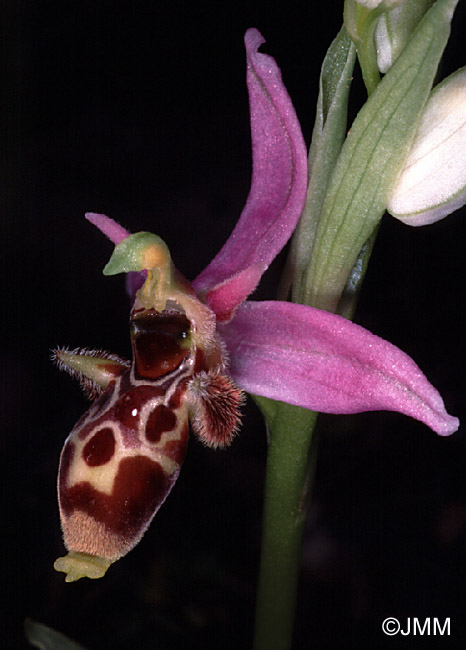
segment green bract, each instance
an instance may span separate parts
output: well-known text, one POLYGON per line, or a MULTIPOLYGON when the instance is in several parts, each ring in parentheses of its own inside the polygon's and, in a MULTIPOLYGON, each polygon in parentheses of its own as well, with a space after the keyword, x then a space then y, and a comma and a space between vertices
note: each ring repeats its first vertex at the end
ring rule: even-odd
POLYGON ((425 16, 412 36, 409 43, 358 114, 349 132, 331 176, 320 214, 311 259, 304 276, 301 293, 303 302, 330 311, 336 311, 347 280, 362 248, 374 231, 386 208, 387 200, 411 147, 423 108, 430 92, 439 62, 450 33, 450 23, 458 0, 439 0, 425 16))
POLYGON ((293 281, 292 297, 295 302, 305 302, 302 290, 303 277, 309 264, 320 213, 327 189, 328 181, 338 158, 346 135, 348 98, 355 60, 355 48, 343 27, 330 47, 323 62, 319 85, 319 94, 309 156, 309 170, 310 182, 304 210, 297 228, 293 236, 291 253, 293 281))

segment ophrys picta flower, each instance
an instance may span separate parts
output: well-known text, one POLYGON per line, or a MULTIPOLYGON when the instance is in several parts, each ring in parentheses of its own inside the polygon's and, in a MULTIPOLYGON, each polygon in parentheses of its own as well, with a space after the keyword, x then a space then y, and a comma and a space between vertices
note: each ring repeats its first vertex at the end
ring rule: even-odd
POLYGON ((104 274, 129 273, 128 287, 134 299, 130 315, 133 356, 131 364, 108 353, 59 350, 55 353, 59 363, 81 379, 85 388, 98 398, 69 435, 62 454, 59 479, 59 496, 62 527, 69 555, 56 561, 56 568, 67 573, 67 580, 102 576, 110 564, 128 552, 138 542, 176 480, 187 447, 188 419, 195 434, 212 447, 228 445, 238 428, 243 391, 329 413, 353 413, 368 410, 392 409, 419 419, 443 436, 455 432, 459 421, 446 413, 441 397, 410 358, 394 346, 342 317, 306 306, 277 301, 255 302, 245 300, 294 231, 304 204, 307 185, 306 150, 299 124, 274 59, 257 51, 263 39, 255 29, 246 33, 253 156, 252 188, 241 217, 225 246, 191 285, 175 270, 167 247, 155 234, 131 233, 104 215, 89 213, 86 217, 117 245, 104 274))

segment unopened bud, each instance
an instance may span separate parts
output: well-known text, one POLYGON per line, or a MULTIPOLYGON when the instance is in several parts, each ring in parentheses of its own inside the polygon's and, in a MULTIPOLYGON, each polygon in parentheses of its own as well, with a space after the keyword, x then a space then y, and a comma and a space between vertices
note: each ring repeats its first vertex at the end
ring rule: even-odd
POLYGON ((377 65, 381 73, 386 73, 391 66, 401 53, 408 42, 412 34, 424 15, 432 5, 434 0, 401 0, 401 2, 394 1, 390 2, 385 0, 384 5, 387 9, 378 19, 374 35, 377 53, 377 65))
POLYGON ((427 102, 412 147, 388 200, 387 209, 392 215, 410 225, 417 226, 432 223, 448 215, 466 203, 466 67, 450 76, 435 88, 427 102))

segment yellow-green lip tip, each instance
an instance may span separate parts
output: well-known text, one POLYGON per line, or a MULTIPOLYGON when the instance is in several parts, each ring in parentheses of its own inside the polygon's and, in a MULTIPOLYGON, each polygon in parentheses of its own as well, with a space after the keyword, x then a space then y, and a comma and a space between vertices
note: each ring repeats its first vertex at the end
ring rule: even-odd
POLYGON ((66 556, 58 558, 54 564, 54 569, 59 572, 63 572, 67 574, 65 580, 67 582, 73 582, 85 577, 92 579, 97 579, 104 576, 112 561, 108 559, 83 553, 70 551, 66 556))

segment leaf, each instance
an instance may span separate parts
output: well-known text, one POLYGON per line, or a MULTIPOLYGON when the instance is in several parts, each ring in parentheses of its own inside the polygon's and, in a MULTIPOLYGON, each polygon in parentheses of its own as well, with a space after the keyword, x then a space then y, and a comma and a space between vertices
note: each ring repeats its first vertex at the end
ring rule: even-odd
POLYGON ((83 646, 68 638, 64 635, 43 624, 26 618, 25 623, 25 632, 27 639, 31 645, 42 650, 86 650, 83 646))

